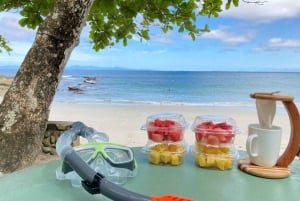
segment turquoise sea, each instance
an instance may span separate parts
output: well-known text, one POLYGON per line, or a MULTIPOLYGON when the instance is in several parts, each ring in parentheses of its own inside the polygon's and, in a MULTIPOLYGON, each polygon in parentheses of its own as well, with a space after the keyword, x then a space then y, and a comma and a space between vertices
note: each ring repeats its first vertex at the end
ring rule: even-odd
MULTIPOLYGON (((300 72, 214 72, 170 71, 107 70, 86 67, 72 67, 66 69, 53 102, 67 103, 90 104, 169 104, 180 105, 227 106, 252 107, 254 103, 253 99, 249 97, 249 94, 255 92, 269 92, 280 91, 281 94, 294 96, 296 104, 300 104, 300 72), (96 77, 96 83, 92 84, 84 82, 84 76, 96 77), (70 87, 77 87, 83 91, 78 92, 73 92, 68 89, 70 87)), ((0 67, 0 74, 12 76, 16 73, 16 69, 0 67)))

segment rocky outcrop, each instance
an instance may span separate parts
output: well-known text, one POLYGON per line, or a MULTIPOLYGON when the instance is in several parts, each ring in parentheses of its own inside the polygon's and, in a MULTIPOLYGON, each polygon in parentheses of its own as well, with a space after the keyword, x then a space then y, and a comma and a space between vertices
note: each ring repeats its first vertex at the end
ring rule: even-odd
POLYGON ((83 91, 83 89, 82 89, 78 86, 70 86, 69 85, 68 90, 74 92, 75 93, 79 93, 83 91))
POLYGON ((96 77, 92 77, 86 76, 84 78, 84 82, 87 83, 92 84, 96 84, 96 77))

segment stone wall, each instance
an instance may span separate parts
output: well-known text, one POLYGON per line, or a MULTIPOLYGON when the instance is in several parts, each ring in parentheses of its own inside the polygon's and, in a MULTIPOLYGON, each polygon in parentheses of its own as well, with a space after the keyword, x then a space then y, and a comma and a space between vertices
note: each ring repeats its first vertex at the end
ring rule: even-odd
MULTIPOLYGON (((43 153, 54 155, 56 155, 56 144, 57 140, 61 134, 67 130, 72 127, 73 122, 65 121, 49 121, 47 125, 47 128, 45 133, 44 136, 42 149, 43 153)), ((79 145, 79 139, 78 139, 72 144, 75 145, 79 145)))

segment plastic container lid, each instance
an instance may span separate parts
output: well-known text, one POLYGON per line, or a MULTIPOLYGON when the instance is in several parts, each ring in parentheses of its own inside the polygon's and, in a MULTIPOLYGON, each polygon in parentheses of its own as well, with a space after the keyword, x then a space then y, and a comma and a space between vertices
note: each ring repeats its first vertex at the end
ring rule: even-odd
POLYGON ((225 115, 199 115, 201 116, 197 116, 194 121, 192 126, 192 130, 195 132, 199 130, 212 130, 218 128, 229 131, 233 131, 235 134, 239 133, 237 128, 236 123, 234 119, 225 115))

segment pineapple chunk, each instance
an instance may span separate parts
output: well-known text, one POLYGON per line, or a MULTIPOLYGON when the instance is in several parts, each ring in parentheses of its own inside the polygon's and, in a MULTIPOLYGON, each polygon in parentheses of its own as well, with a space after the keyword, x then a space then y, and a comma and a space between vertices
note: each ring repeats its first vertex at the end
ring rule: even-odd
POLYGON ((179 165, 182 161, 184 157, 184 147, 183 145, 171 144, 158 144, 150 148, 149 153, 149 161, 154 164, 165 163, 163 164, 179 165))
POLYGON ((196 149, 199 153, 200 152, 204 153, 204 150, 205 146, 199 143, 196 143, 196 149))
POLYGON ((161 163, 162 162, 166 164, 170 162, 171 160, 171 153, 168 151, 164 151, 166 152, 162 152, 160 156, 161 163))
POLYGON ((168 149, 168 145, 166 144, 158 144, 156 145, 150 149, 157 151, 158 152, 162 152, 168 149))
POLYGON ((150 150, 149 155, 149 161, 154 164, 159 164, 160 162, 160 153, 154 150, 150 150))
POLYGON ((232 167, 232 163, 233 165, 232 159, 228 158, 218 158, 220 159, 216 160, 217 169, 218 167, 220 170, 231 169, 232 167))
POLYGON ((171 165, 179 165, 181 163, 180 156, 177 154, 172 154, 171 157, 171 165))
POLYGON ((203 153, 210 154, 218 154, 219 152, 219 148, 211 147, 206 147, 205 146, 204 151, 203 153))
POLYGON ((215 167, 216 165, 216 160, 214 156, 208 156, 206 161, 207 165, 206 167, 215 167))
POLYGON ((196 153, 196 160, 197 164, 201 167, 206 167, 206 157, 203 155, 198 153, 197 155, 196 153))
POLYGON ((231 169, 233 165, 233 160, 229 158, 226 160, 225 167, 225 169, 231 169))
POLYGON ((230 149, 227 147, 220 147, 219 150, 220 150, 220 154, 229 154, 230 153, 230 149))
POLYGON ((220 158, 216 160, 216 167, 221 170, 225 170, 226 168, 225 169, 226 164, 226 160, 228 159, 224 159, 220 158))

